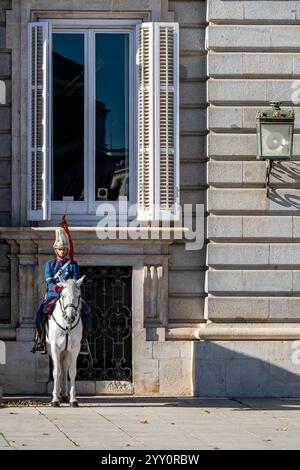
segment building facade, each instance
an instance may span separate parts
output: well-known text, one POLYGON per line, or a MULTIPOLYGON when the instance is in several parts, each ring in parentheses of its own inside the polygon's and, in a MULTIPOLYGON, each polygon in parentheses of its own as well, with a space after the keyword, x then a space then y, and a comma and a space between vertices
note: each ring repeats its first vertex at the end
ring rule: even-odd
POLYGON ((300 30, 300 1, 156 0, 2 0, 0 4, 0 226, 0 340, 6 344, 6 365, 0 365, 0 383, 5 394, 46 393, 51 389, 49 358, 30 354, 34 333, 34 313, 44 295, 43 268, 53 253, 54 230, 66 208, 75 247, 75 256, 86 278, 83 295, 95 311, 90 343, 94 362, 80 360, 77 387, 78 393, 110 394, 212 396, 300 396, 300 368, 298 361, 300 308, 299 233, 300 221, 298 161, 299 157, 297 93, 300 58, 297 41, 300 30), (268 199, 265 190, 265 163, 256 161, 255 113, 276 97, 287 107, 295 106, 296 118, 293 161, 274 164, 268 199), (155 201, 158 193, 166 205, 188 204, 204 206, 205 241, 201 250, 187 249, 185 240, 177 235, 186 224, 175 225, 170 237, 164 237, 163 223, 156 224, 148 202, 155 201), (99 239, 97 207, 121 197, 138 205, 148 237, 123 237, 124 223, 108 229, 117 239, 99 239))

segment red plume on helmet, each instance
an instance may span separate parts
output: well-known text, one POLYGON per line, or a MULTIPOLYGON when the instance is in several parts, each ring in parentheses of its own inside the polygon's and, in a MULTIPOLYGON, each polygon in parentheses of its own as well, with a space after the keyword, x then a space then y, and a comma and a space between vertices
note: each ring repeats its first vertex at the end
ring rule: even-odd
POLYGON ((73 243, 68 226, 65 215, 63 215, 61 220, 60 227, 64 229, 67 235, 69 247, 69 257, 72 261, 74 252, 73 247, 73 243))

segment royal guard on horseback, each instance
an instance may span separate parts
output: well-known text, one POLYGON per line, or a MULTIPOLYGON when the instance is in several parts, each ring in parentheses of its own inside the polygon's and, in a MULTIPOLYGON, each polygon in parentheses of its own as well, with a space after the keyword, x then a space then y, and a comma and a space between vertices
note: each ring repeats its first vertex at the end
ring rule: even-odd
MULTIPOLYGON (((73 258, 73 245, 72 241, 65 217, 63 216, 60 227, 56 229, 56 238, 53 246, 55 253, 55 258, 46 263, 44 276, 47 287, 47 293, 36 314, 36 325, 37 331, 35 344, 32 350, 33 353, 38 352, 45 354, 47 353, 45 342, 45 319, 50 316, 53 310, 62 290, 61 282, 66 281, 69 279, 80 280, 80 273, 78 264, 73 258)), ((90 330, 92 313, 87 303, 81 298, 81 318, 83 327, 80 354, 89 354, 89 348, 87 342, 87 338, 90 330)))

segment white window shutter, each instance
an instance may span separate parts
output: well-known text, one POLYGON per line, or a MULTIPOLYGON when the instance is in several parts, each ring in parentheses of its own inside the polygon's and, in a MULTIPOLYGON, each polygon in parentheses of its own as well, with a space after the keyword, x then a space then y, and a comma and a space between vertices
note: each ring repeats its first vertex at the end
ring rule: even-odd
POLYGON ((28 70, 28 168, 28 219, 35 221, 47 220, 50 216, 50 212, 48 192, 49 166, 50 167, 48 145, 48 78, 49 44, 49 28, 47 22, 29 23, 28 47, 29 51, 28 70))
POLYGON ((151 23, 143 23, 137 26, 137 59, 138 69, 137 73, 138 85, 138 220, 152 220, 154 217, 154 187, 153 183, 154 171, 154 131, 153 127, 154 105, 154 59, 153 54, 154 50, 153 45, 153 27, 151 23))
POLYGON ((139 163, 138 170, 139 176, 138 199, 138 220, 176 220, 179 216, 179 70, 179 28, 178 23, 144 23, 138 26, 138 59, 139 71, 138 75, 139 109, 139 163))

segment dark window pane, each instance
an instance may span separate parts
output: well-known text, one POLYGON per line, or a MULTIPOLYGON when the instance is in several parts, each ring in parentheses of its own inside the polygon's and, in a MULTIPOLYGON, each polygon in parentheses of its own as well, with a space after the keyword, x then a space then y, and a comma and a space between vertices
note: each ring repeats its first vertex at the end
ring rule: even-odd
POLYGON ((55 33, 52 38, 53 42, 53 162, 52 189, 52 199, 61 201, 65 197, 80 200, 84 200, 84 34, 71 34, 55 33))
POLYGON ((129 118, 128 95, 129 86, 128 65, 128 57, 129 51, 127 34, 96 34, 96 50, 95 54, 96 68, 96 153, 95 196, 96 200, 118 200, 120 195, 128 198, 129 186, 129 165, 128 150, 129 131, 128 122, 129 118))

